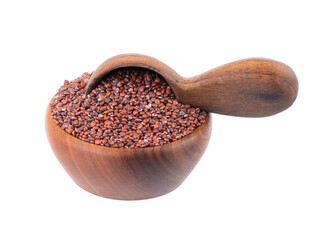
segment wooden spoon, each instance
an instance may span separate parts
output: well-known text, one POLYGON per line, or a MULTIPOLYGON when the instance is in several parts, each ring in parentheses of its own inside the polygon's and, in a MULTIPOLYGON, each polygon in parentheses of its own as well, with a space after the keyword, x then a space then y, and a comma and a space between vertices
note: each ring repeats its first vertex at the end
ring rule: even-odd
POLYGON ((87 86, 86 94, 89 94, 98 84, 105 75, 116 69, 126 67, 140 67, 150 69, 158 73, 165 78, 175 94, 177 99, 182 103, 197 107, 208 112, 216 113, 234 116, 251 117, 264 117, 276 114, 288 108, 293 103, 296 98, 298 90, 298 81, 296 75, 290 67, 280 62, 268 59, 260 58, 252 58, 236 61, 216 68, 194 77, 186 78, 180 76, 172 69, 157 59, 148 56, 137 54, 123 54, 108 59, 97 68, 92 75, 87 86))

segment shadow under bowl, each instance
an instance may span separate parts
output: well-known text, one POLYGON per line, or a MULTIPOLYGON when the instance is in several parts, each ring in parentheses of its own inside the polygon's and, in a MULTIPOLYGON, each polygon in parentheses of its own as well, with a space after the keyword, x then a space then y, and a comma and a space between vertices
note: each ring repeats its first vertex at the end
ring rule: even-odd
POLYGON ((107 198, 123 200, 136 200, 152 198, 160 196, 170 192, 177 188, 187 177, 198 163, 204 152, 208 144, 211 135, 212 125, 211 114, 208 114, 205 123, 195 129, 194 132, 174 142, 159 146, 142 148, 136 148, 130 149, 106 147, 88 143, 69 134, 59 127, 52 118, 50 105, 48 105, 45 124, 47 136, 52 149, 57 158, 63 167, 76 184, 85 190, 96 195, 107 198))

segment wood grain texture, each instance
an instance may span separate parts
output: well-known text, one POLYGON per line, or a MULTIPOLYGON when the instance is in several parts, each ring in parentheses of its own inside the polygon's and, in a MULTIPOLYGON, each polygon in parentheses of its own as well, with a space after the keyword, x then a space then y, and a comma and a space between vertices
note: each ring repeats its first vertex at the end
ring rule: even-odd
POLYGON ((139 67, 151 69, 164 77, 171 87, 179 101, 183 103, 200 108, 208 112, 216 113, 234 116, 251 117, 264 117, 276 114, 290 107, 297 97, 298 89, 298 81, 296 75, 290 67, 280 62, 268 59, 260 58, 254 58, 246 59, 226 64, 194 77, 188 78, 181 77, 172 69, 157 59, 148 56, 137 54, 123 54, 111 58, 102 63, 91 76, 86 93, 94 89, 104 76, 113 70, 123 67, 139 67))
MULTIPOLYGON (((122 149, 99 146, 82 141, 65 132, 52 119, 49 106, 46 113, 46 130, 49 142, 56 156, 64 168, 75 182, 81 187, 89 192, 103 197, 126 200, 133 200, 151 198, 165 194, 175 189, 182 183, 199 161, 207 146, 211 133, 211 117, 209 113, 206 123, 198 128, 191 134, 175 142, 157 147, 130 149, 122 149)), ((296 76, 290 67, 274 60, 259 58, 246 59, 224 65, 194 77, 188 78, 181 77, 172 69, 158 60, 148 56, 136 54, 125 54, 110 58, 101 64, 92 75, 87 87, 86 94, 93 90, 105 75, 114 70, 125 67, 139 67, 153 70, 166 79, 180 102, 194 106, 210 112, 235 116, 252 117, 265 117, 281 112, 290 106, 295 100, 298 90, 298 82, 296 76)))
POLYGON ((298 82, 296 76, 291 68, 284 64, 274 60, 259 58, 252 58, 238 61, 224 65, 192 78, 187 79, 183 79, 183 85, 176 90, 178 99, 182 102, 194 105, 207 111, 226 115, 246 117, 264 117, 276 114, 290 107, 297 97, 298 87, 298 82))
POLYGON ((206 123, 197 128, 193 133, 175 142, 155 147, 131 149, 124 149, 105 147, 87 143, 68 134, 57 125, 52 118, 50 106, 46 112, 46 131, 49 142, 57 158, 70 176, 80 187, 91 193, 108 198, 126 200, 134 200, 151 198, 163 195, 177 188, 186 178, 197 164, 206 149, 211 133, 212 124, 210 115, 208 115, 206 123))

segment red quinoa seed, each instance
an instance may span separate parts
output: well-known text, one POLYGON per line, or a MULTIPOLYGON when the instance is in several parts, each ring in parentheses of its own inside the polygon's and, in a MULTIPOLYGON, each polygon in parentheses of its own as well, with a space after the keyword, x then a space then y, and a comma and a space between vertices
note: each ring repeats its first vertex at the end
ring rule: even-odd
POLYGON ((199 126, 206 122, 207 113, 191 106, 179 103, 171 89, 167 83, 161 76, 154 72, 146 69, 136 68, 122 68, 109 74, 89 95, 85 96, 85 88, 91 75, 92 74, 86 73, 72 81, 65 80, 63 85, 59 88, 58 92, 50 103, 51 109, 51 114, 56 124, 57 124, 68 133, 86 142, 108 147, 121 148, 138 148, 158 146, 172 142, 190 134, 199 126))

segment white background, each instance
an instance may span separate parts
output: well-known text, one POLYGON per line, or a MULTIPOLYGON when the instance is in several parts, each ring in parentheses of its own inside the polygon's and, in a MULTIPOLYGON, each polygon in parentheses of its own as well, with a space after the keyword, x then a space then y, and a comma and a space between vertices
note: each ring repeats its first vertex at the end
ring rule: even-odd
POLYGON ((334 155, 333 151, 334 121, 333 107, 334 99, 333 59, 334 51, 333 23, 334 19, 332 1, 237 1, 32 1, 1 1, 0 8, 1 125, 0 198, 0 239, 232 239, 304 239, 334 239, 334 155), (213 132, 209 147, 193 172, 177 190, 164 196, 150 200, 129 202, 106 199, 87 193, 74 184, 58 162, 47 142, 44 126, 44 117, 47 104, 65 79, 72 80, 86 71, 91 72, 107 58, 122 53, 140 53, 152 56, 164 62, 183 76, 193 76, 228 62, 250 57, 265 57, 284 62, 294 69, 300 83, 298 99, 291 108, 275 116, 255 119, 214 115, 213 132))

